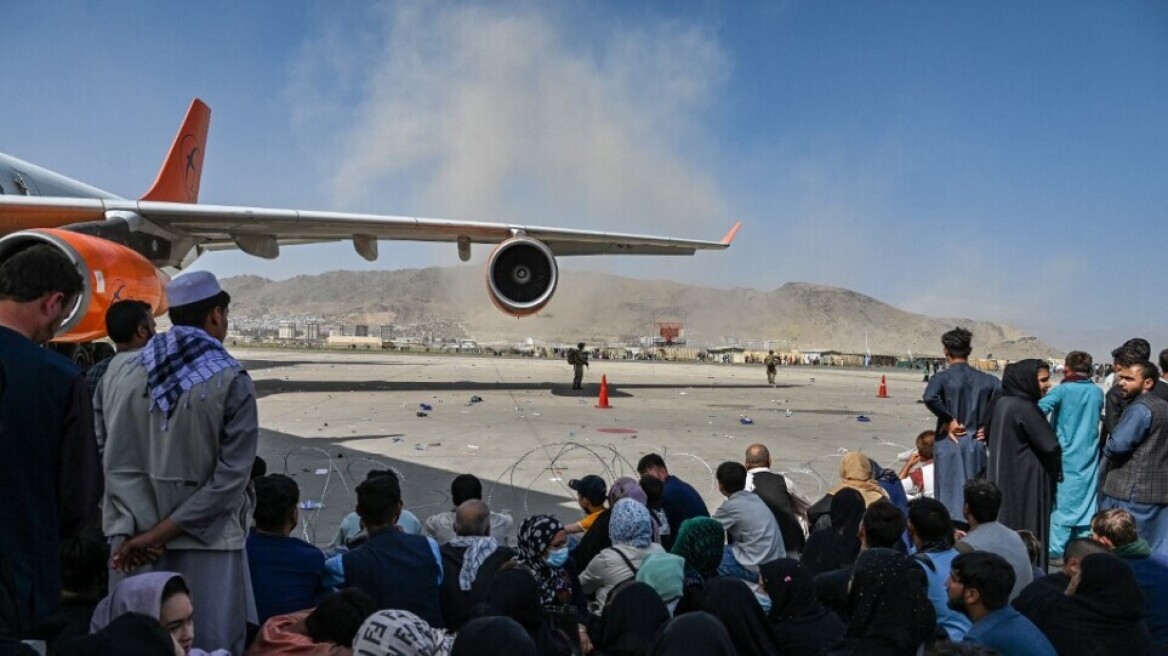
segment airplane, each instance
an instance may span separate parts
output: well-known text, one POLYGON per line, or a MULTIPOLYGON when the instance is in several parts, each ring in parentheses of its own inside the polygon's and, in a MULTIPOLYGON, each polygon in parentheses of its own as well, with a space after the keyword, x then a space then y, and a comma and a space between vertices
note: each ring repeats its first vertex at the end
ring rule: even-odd
POLYGON ((128 200, 0 152, 0 262, 32 244, 48 244, 69 257, 84 278, 84 290, 52 342, 83 366, 95 360, 95 344, 103 346, 105 311, 117 300, 136 299, 149 303, 157 316, 166 311, 165 288, 171 273, 191 265, 203 252, 235 248, 265 260, 278 257, 281 245, 351 240, 358 255, 369 261, 377 260, 379 240, 454 242, 461 261, 470 260, 471 244, 494 244, 494 249, 486 263, 487 295, 502 312, 519 317, 535 314, 551 300, 559 279, 556 257, 582 255, 692 255, 699 250, 722 250, 729 247, 742 223, 738 221, 719 242, 508 224, 351 213, 197 204, 210 122, 210 107, 197 97, 192 102, 151 188, 138 200, 128 200))

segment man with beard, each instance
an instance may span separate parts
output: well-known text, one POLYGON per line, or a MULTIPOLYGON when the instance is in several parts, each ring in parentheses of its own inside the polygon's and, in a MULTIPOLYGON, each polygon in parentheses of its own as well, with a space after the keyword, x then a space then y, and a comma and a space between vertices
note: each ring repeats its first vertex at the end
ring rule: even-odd
MULTIPOLYGON (((1051 387, 1049 365, 1038 359, 1026 359, 1007 366, 1004 372, 1001 391, 995 395, 986 410, 983 421, 989 450, 986 478, 1007 492, 997 520, 1013 530, 1031 530, 1043 544, 1049 544, 1050 520, 1054 502, 1056 482, 1062 480, 1061 446, 1056 435, 1037 404, 1051 387)), ((1048 561, 1047 549, 1043 549, 1039 555, 1038 567, 1045 571, 1048 561)))
POLYGON ((946 586, 949 607, 966 615, 973 623, 973 628, 966 633, 964 641, 987 646, 1006 656, 1055 656, 1056 652, 1050 642, 1032 622, 1008 604, 1008 598, 1015 581, 1013 568, 1000 556, 985 551, 959 555, 953 560, 946 586))
POLYGON ((968 358, 972 350, 972 333, 960 327, 945 333, 941 339, 948 368, 932 377, 922 398, 928 409, 937 417, 934 472, 935 498, 941 501, 949 510, 951 518, 959 526, 964 526, 964 519, 961 514, 965 482, 982 474, 986 464, 985 447, 975 439, 983 409, 1000 385, 997 378, 968 366, 968 358))
POLYGON ((84 376, 69 360, 44 347, 68 317, 83 289, 83 280, 70 260, 48 245, 36 245, 16 253, 0 265, 0 378, 7 383, 0 397, 0 505, 0 554, 11 569, 16 616, 27 632, 58 609, 62 586, 58 557, 60 540, 75 536, 96 522, 101 486, 100 466, 94 437, 91 404, 84 376))
POLYGON ((1152 392, 1160 373, 1150 361, 1121 368, 1117 376, 1123 395, 1129 402, 1119 422, 1105 444, 1104 454, 1109 464, 1102 491, 1101 508, 1118 508, 1126 510, 1135 517, 1139 531, 1154 551, 1168 550, 1168 513, 1163 512, 1168 503, 1168 403, 1152 392))
MULTIPOLYGON (((1113 373, 1106 378, 1103 385, 1105 392, 1105 408, 1100 437, 1099 447, 1101 451, 1111 433, 1119 422, 1130 400, 1124 397, 1119 381, 1118 371, 1122 368, 1145 361, 1151 361, 1151 350, 1149 342, 1142 338, 1137 337, 1128 340, 1121 346, 1111 352, 1113 359, 1113 373)), ((1168 402, 1168 382, 1158 380, 1152 389, 1152 393, 1168 402)))

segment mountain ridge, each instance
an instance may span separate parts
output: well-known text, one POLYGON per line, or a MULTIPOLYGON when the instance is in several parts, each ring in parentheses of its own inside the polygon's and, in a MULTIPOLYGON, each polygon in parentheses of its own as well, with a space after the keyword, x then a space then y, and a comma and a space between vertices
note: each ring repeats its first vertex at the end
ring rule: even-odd
POLYGON ((748 287, 718 288, 688 285, 668 280, 643 280, 603 273, 576 271, 562 272, 556 294, 541 314, 519 320, 499 312, 489 300, 479 267, 454 266, 382 271, 336 271, 277 280, 247 274, 223 279, 223 285, 233 296, 233 317, 284 317, 291 321, 312 316, 324 323, 416 325, 436 335, 492 341, 532 338, 556 342, 609 341, 656 334, 656 322, 681 321, 691 343, 717 344, 733 342, 772 341, 784 348, 825 349, 863 353, 866 344, 873 354, 941 355, 940 334, 960 324, 974 332, 974 357, 1057 357, 1062 353, 1023 330, 1006 323, 962 318, 933 317, 904 311, 858 291, 806 282, 789 281, 768 292, 748 287))

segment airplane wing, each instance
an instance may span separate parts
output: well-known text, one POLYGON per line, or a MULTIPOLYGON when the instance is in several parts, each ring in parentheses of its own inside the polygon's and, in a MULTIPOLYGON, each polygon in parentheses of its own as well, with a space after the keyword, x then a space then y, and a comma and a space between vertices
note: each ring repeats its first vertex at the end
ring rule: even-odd
POLYGON ((73 223, 99 220, 128 213, 137 215, 168 232, 191 237, 212 250, 235 247, 259 257, 272 258, 278 255, 279 245, 352 240, 361 255, 374 260, 377 240, 497 244, 516 235, 525 235, 543 242, 557 256, 625 254, 642 255, 692 255, 699 250, 723 250, 730 245, 741 224, 737 222, 719 242, 500 223, 473 222, 381 215, 195 204, 139 200, 0 196, 0 227, 53 223, 67 229, 73 223))

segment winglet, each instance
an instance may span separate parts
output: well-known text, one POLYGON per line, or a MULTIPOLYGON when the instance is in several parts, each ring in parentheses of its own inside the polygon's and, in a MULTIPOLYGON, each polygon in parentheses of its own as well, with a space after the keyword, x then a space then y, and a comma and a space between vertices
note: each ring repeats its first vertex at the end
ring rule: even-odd
POLYGON ((210 108, 196 97, 192 102, 181 127, 159 171, 154 183, 141 200, 187 203, 197 203, 210 117, 210 108))
POLYGON ((729 246, 734 239, 741 226, 741 221, 735 223, 725 236, 720 242, 725 246, 729 246))

